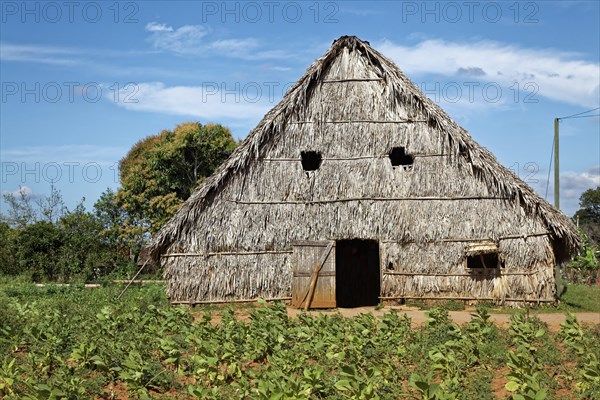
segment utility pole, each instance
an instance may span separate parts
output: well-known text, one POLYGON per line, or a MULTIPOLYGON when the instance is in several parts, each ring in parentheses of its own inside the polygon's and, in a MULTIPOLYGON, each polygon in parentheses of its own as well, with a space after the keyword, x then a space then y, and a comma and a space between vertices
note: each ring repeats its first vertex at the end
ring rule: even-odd
POLYGON ((560 192, 559 189, 559 124, 560 118, 555 118, 554 121, 554 205, 558 210, 560 202, 559 197, 560 192))
MULTIPOLYGON (((560 209, 559 206, 559 138, 559 124, 560 118, 555 118, 554 121, 554 205, 556 209, 560 209)), ((561 282, 559 278, 561 269, 558 263, 555 263, 554 270, 554 276, 556 284, 557 296, 559 297, 564 293, 565 287, 561 282)))
POLYGON ((554 155, 554 206, 559 210, 560 202, 560 194, 559 171, 559 126, 560 120, 575 118, 600 117, 600 114, 594 115, 590 115, 589 113, 600 110, 600 107, 568 116, 553 119, 554 120, 554 147, 553 151, 554 155))

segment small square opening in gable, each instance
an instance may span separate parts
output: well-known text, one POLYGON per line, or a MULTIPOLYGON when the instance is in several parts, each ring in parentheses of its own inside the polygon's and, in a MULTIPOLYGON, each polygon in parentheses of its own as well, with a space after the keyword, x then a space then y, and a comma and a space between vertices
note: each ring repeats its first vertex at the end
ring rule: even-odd
POLYGON ((318 170, 320 166, 322 161, 322 157, 320 152, 314 151, 301 151, 301 163, 304 171, 313 171, 318 170))
POLYGON ((393 147, 389 153, 389 157, 392 167, 402 166, 406 170, 411 170, 414 162, 414 159, 412 155, 407 154, 404 147, 400 146, 400 147, 393 147))

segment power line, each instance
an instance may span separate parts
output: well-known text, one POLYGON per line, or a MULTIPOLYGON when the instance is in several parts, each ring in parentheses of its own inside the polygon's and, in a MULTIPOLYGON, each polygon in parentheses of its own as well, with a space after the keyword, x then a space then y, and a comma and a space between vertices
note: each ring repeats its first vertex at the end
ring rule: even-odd
POLYGON ((559 124, 561 120, 579 118, 598 117, 599 115, 583 115, 600 110, 600 107, 598 107, 593 109, 571 115, 563 117, 555 118, 554 123, 554 129, 553 152, 551 152, 550 166, 548 174, 545 197, 547 197, 548 190, 549 184, 550 172, 552 164, 552 156, 553 154, 555 159, 555 163, 554 190, 554 197, 555 207, 559 209, 559 202, 560 198, 559 191, 560 184, 559 183, 559 124))
MULTIPOLYGON (((569 116, 557 118, 558 119, 560 120, 565 119, 574 118, 579 116, 583 114, 585 114, 598 110, 600 110, 600 107, 596 108, 586 111, 575 114, 569 116)), ((593 116, 595 116, 594 114, 593 116)))
MULTIPOLYGON (((600 117, 600 114, 596 115, 589 115, 577 116, 569 117, 568 119, 586 118, 589 117, 600 117)), ((564 119, 566 118, 559 118, 559 120, 564 119)))

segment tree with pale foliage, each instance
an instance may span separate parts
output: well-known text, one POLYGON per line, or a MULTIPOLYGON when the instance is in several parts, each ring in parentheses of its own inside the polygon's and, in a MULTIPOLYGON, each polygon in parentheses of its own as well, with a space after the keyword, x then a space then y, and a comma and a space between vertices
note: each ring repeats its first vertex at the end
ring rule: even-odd
POLYGON ((0 214, 0 274, 12 275, 27 274, 34 280, 65 281, 72 279, 94 279, 111 273, 127 264, 128 260, 117 251, 119 243, 114 236, 103 236, 104 231, 120 222, 114 218, 109 224, 106 209, 100 202, 95 205, 96 213, 87 212, 83 204, 84 199, 71 211, 65 206, 61 193, 52 186, 49 195, 32 200, 31 191, 22 189, 14 193, 5 194, 4 198, 8 207, 5 214, 0 214))
POLYGON ((116 201, 126 212, 128 217, 124 226, 129 230, 131 235, 136 237, 159 230, 174 214, 182 204, 193 192, 231 153, 237 145, 229 130, 221 125, 211 124, 203 125, 197 122, 188 122, 178 125, 173 131, 165 130, 158 134, 150 136, 136 143, 128 153, 120 162, 120 176, 121 186, 116 195, 116 201))
POLYGON ((7 193, 2 196, 7 206, 7 214, 2 214, 0 217, 4 223, 12 228, 19 229, 24 229, 27 225, 36 221, 37 219, 35 210, 31 200, 30 192, 25 187, 21 187, 15 193, 7 193))

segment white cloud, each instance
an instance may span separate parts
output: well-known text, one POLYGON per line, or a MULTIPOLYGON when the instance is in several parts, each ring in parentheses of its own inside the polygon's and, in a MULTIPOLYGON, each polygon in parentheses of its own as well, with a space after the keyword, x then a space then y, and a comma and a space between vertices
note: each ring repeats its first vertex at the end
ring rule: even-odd
POLYGON ((80 53, 79 50, 67 48, 47 46, 25 45, 17 45, 2 43, 0 45, 0 59, 3 61, 18 61, 35 62, 48 64, 69 65, 79 64, 81 61, 74 57, 80 53))
POLYGON ((278 50, 259 50, 260 44, 258 40, 253 38, 208 39, 210 29, 200 25, 185 25, 176 29, 165 24, 151 23, 146 26, 146 30, 152 34, 147 38, 154 48, 164 51, 175 53, 181 55, 212 55, 216 54, 225 56, 251 60, 276 59, 289 58, 289 53, 278 50))
POLYGON ((255 51, 249 52, 247 48, 246 52, 241 52, 234 55, 242 59, 253 60, 278 59, 286 59, 291 58, 291 55, 285 51, 281 50, 273 50, 255 51))
POLYGON ((524 48, 513 45, 487 41, 481 41, 469 43, 448 42, 440 40, 429 39, 412 46, 402 46, 386 40, 376 47, 383 53, 395 61, 405 72, 413 77, 420 74, 441 74, 447 79, 454 78, 463 82, 470 80, 496 83, 507 89, 518 82, 521 88, 529 82, 537 85, 539 95, 555 100, 587 107, 597 106, 600 93, 600 65, 583 59, 575 54, 548 49, 543 50, 524 48))
POLYGON ((0 43, 0 60, 4 61, 19 62, 26 62, 46 64, 61 65, 68 67, 81 67, 92 68, 99 71, 120 74, 129 74, 142 72, 155 73, 161 73, 166 74, 167 71, 158 71, 157 69, 146 66, 142 67, 130 67, 126 69, 116 66, 114 61, 107 63, 100 62, 97 60, 109 58, 121 60, 126 57, 137 59, 141 56, 160 52, 156 50, 121 50, 94 48, 60 47, 53 46, 22 44, 0 43))
POLYGON ((600 186, 600 166, 590 167, 587 171, 581 172, 565 172, 561 174, 560 189, 561 187, 561 197, 573 199, 578 199, 583 192, 588 189, 600 186))
MULTIPOLYGON (((180 54, 196 54, 206 47, 202 40, 208 33, 207 29, 199 25, 185 25, 175 30, 171 27, 165 25, 161 25, 156 30, 150 30, 152 33, 149 38, 149 40, 155 48, 167 51, 171 51, 180 54)), ((145 29, 149 30, 148 25, 145 29)))
POLYGON ((97 192, 94 196, 99 195, 101 190, 108 186, 115 186, 119 183, 118 168, 118 161, 129 151, 128 147, 93 145, 46 145, 42 146, 25 146, 0 149, 0 173, 3 181, 2 188, 23 186, 30 193, 32 187, 34 192, 30 198, 39 198, 51 184, 70 192, 69 198, 73 199, 91 196, 89 192, 97 192), (85 189, 82 185, 87 185, 85 189))
POLYGON ((258 46, 257 40, 250 38, 246 39, 233 39, 219 40, 215 41, 210 44, 210 48, 212 48, 220 51, 231 52, 245 52, 258 46))
POLYGON ((87 163, 96 163, 100 165, 110 165, 114 164, 114 160, 120 158, 126 153, 127 149, 122 147, 114 146, 82 145, 58 145, 56 146, 31 146, 11 148, 3 148, 0 152, 0 157, 5 165, 9 163, 60 163, 80 163, 81 165, 87 163))
POLYGON ((165 24, 163 24, 155 22, 149 22, 145 27, 146 30, 152 32, 172 32, 173 28, 172 27, 165 24))
POLYGON ((2 194, 5 195, 9 195, 13 196, 17 198, 26 197, 32 197, 33 190, 30 187, 26 186, 20 186, 19 188, 11 191, 3 191, 2 194))
POLYGON ((260 87, 260 84, 244 85, 234 84, 227 86, 221 83, 207 83, 203 86, 177 86, 169 87, 160 82, 151 82, 137 84, 138 91, 135 95, 136 102, 121 102, 115 104, 131 110, 155 112, 196 117, 212 121, 227 118, 238 120, 250 120, 257 121, 274 105, 269 102, 269 87, 260 87))
POLYGON ((275 71, 283 72, 287 72, 292 70, 293 69, 289 67, 277 66, 273 66, 269 67, 266 67, 275 71))
MULTIPOLYGON (((565 171, 560 174, 560 207, 566 215, 571 216, 579 209, 579 199, 582 193, 591 188, 595 188, 600 186, 600 165, 593 165, 584 171, 565 171)), ((535 186, 536 191, 543 197, 546 192, 546 180, 542 179, 535 186)), ((548 188, 547 200, 553 203, 554 189, 553 180, 551 176, 548 188)))

